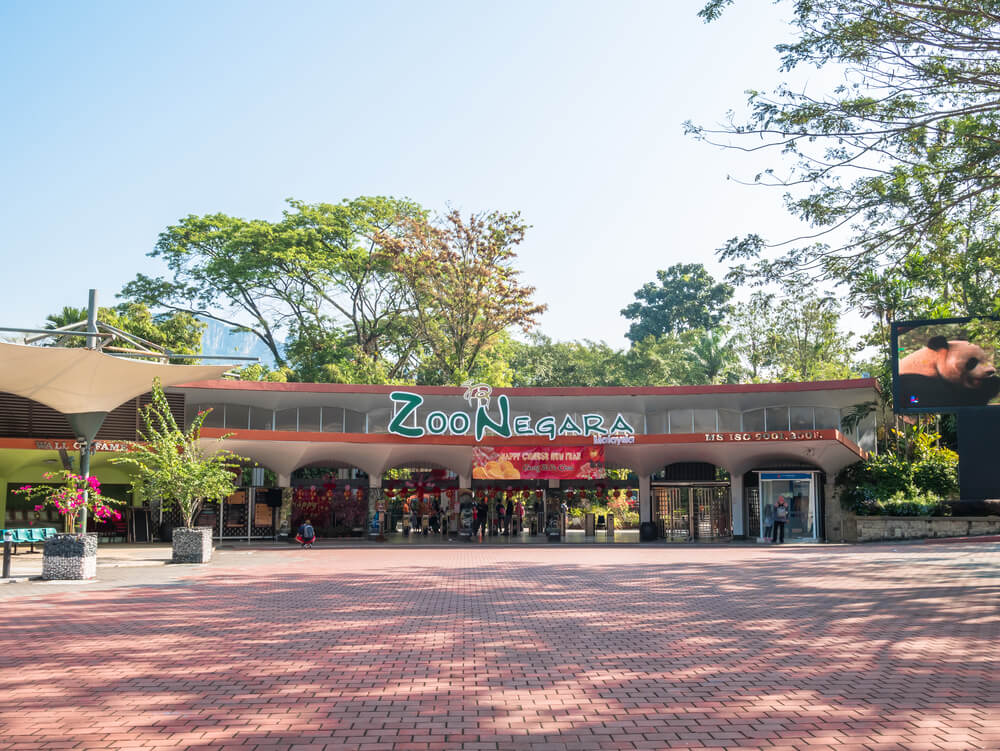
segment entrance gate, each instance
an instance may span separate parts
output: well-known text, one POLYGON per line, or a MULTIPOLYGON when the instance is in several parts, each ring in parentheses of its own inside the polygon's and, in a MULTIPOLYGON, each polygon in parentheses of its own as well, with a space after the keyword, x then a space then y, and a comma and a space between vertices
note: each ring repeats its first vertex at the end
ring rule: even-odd
POLYGON ((730 488, 728 484, 709 483, 684 485, 655 485, 651 487, 652 496, 660 538, 677 541, 718 540, 730 539, 732 535, 730 498, 730 488))

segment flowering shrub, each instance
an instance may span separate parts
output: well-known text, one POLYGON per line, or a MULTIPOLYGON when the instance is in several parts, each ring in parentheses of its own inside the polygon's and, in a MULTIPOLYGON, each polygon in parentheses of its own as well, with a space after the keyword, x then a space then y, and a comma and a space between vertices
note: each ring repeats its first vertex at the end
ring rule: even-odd
POLYGON ((30 501, 37 501, 34 511, 41 511, 47 506, 52 506, 61 514, 67 518, 67 527, 72 532, 75 528, 75 521, 81 509, 85 508, 100 521, 119 520, 122 514, 111 506, 121 504, 120 501, 103 496, 100 491, 100 481, 95 475, 86 478, 65 470, 58 473, 44 473, 43 478, 47 480, 60 479, 63 484, 58 486, 46 485, 34 486, 26 485, 14 490, 15 494, 23 495, 30 501))

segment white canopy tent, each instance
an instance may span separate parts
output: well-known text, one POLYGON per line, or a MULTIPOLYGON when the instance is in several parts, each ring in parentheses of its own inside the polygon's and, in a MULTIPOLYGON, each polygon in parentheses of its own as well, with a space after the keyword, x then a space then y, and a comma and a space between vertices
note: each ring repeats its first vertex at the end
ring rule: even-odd
MULTIPOLYGON (((30 346, 0 342, 0 390, 33 400, 64 414, 83 444, 81 460, 81 475, 89 475, 90 447, 107 414, 120 405, 149 391, 154 380, 158 378, 164 387, 180 383, 218 378, 231 368, 231 364, 198 366, 190 365, 173 365, 111 356, 95 349, 30 346)), ((86 532, 86 512, 81 521, 86 532)))
POLYGON ((43 347, 0 343, 0 390, 34 400, 67 415, 83 413, 107 413, 129 400, 149 391, 155 378, 159 378, 164 387, 182 383, 218 378, 232 368, 232 364, 220 365, 171 365, 112 356, 96 350, 77 348, 43 347))

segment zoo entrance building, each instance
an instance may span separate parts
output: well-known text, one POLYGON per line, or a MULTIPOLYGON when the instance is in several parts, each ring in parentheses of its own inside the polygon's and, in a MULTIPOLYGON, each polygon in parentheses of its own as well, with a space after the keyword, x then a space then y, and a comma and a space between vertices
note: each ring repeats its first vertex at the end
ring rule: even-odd
MULTIPOLYGON (((564 514, 583 498, 626 499, 640 529, 625 529, 624 521, 580 516, 581 529, 562 529, 565 540, 624 542, 651 539, 702 541, 762 537, 769 507, 782 495, 791 507, 786 538, 799 541, 842 541, 841 514, 832 492, 835 474, 874 448, 876 383, 872 378, 821 382, 698 386, 563 388, 417 387, 212 380, 169 387, 166 392, 177 420, 189 423, 198 412, 210 408, 202 435, 206 440, 228 435, 225 446, 270 472, 245 472, 247 485, 222 504, 204 509, 198 524, 213 527, 219 539, 270 538, 298 523, 296 502, 319 495, 354 500, 363 511, 347 525, 356 533, 397 540, 413 526, 419 531, 460 539, 469 500, 513 498, 524 521, 507 536, 527 540, 542 535, 546 517, 564 514), (401 515, 401 504, 414 510, 401 515)), ((63 415, 30 399, 0 392, 0 499, 5 528, 52 524, 58 520, 29 508, 13 488, 41 481, 43 473, 72 465, 79 445, 63 415)), ((151 539, 163 533, 164 512, 131 495, 124 470, 108 461, 123 450, 122 441, 136 439, 143 396, 127 401, 109 414, 97 436, 91 467, 111 495, 118 494, 130 504, 126 524, 104 532, 133 540, 151 539)))

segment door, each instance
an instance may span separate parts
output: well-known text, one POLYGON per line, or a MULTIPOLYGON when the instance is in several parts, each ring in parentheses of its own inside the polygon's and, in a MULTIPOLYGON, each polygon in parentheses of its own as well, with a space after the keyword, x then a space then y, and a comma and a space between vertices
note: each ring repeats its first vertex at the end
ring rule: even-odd
POLYGON ((759 472, 759 490, 761 514, 760 525, 760 535, 764 536, 765 519, 770 518, 774 508, 778 502, 779 498, 783 498, 789 509, 788 519, 785 526, 784 535, 786 540, 801 540, 805 541, 817 539, 817 501, 815 491, 815 472, 759 472))
POLYGON ((730 498, 730 488, 726 485, 690 485, 686 486, 653 486, 651 489, 660 537, 675 541, 728 539, 732 537, 730 498))

